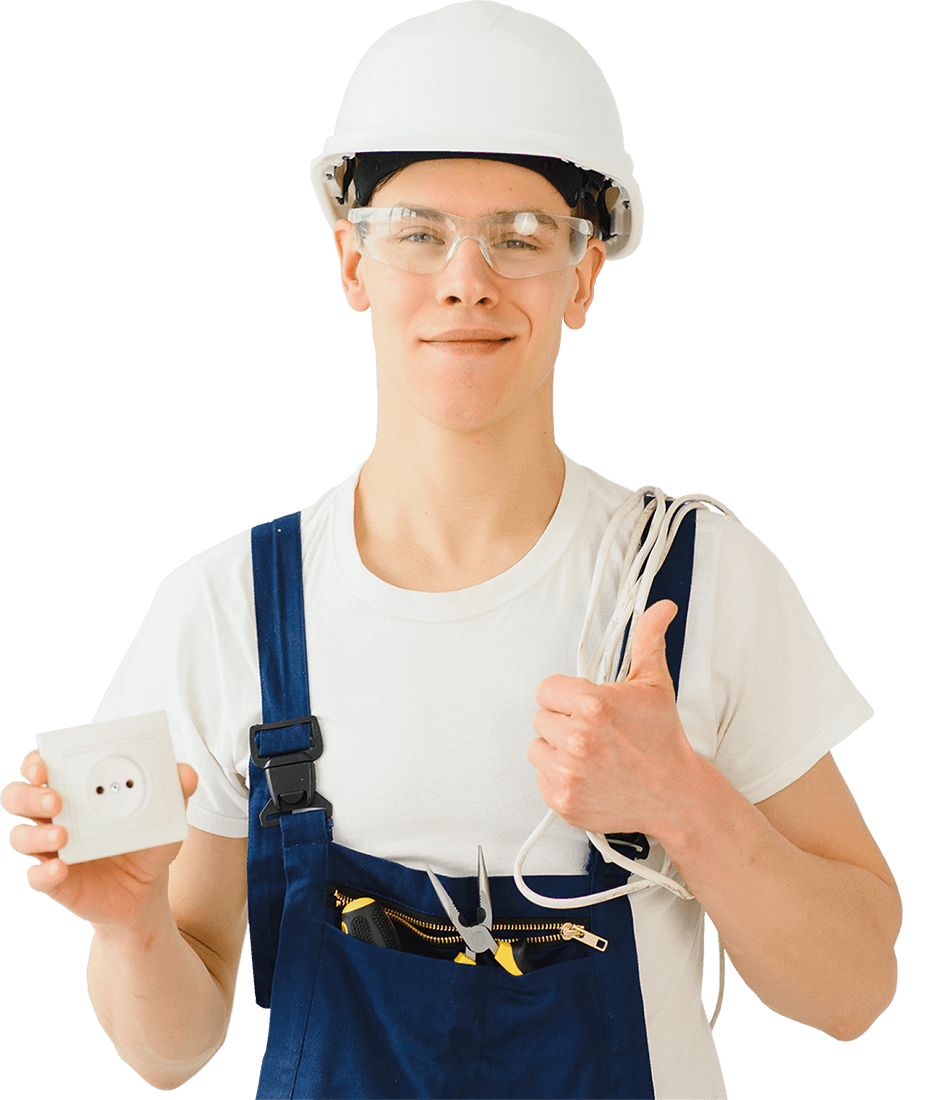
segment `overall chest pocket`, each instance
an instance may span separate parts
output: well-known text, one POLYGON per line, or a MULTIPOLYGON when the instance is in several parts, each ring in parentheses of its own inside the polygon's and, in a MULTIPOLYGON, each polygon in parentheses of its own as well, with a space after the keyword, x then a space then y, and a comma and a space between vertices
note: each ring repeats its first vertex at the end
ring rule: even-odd
MULTIPOLYGON (((360 940, 427 957, 452 961, 465 950, 465 941, 449 919, 413 909, 389 898, 367 899, 356 890, 329 882, 327 904, 329 908, 328 922, 360 940), (370 899, 374 905, 364 905, 370 899)), ((557 916, 554 911, 547 911, 538 919, 528 919, 519 913, 510 919, 498 919, 492 926, 492 933, 497 943, 512 945, 525 970, 585 957, 589 949, 603 951, 607 949, 607 940, 588 930, 585 925, 565 916, 557 916)), ((479 966, 489 961, 485 956, 480 959, 479 966)))

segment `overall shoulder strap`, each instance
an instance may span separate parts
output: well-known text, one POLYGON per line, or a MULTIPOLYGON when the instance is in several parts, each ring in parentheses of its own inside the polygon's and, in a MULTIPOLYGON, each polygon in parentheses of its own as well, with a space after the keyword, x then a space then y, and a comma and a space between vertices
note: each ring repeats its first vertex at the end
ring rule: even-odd
MULTIPOLYGON (((259 655, 263 722, 272 723, 309 713, 309 691, 302 578, 301 515, 296 513, 253 528, 251 536, 252 549, 254 597, 259 655)), ((283 745, 278 742, 267 751, 286 751, 294 747, 298 739, 288 735, 283 745)))
MULTIPOLYGON (((672 599, 679 610, 665 633, 667 666, 674 685, 675 694, 679 696, 679 687, 691 587, 695 542, 696 508, 684 515, 663 563, 653 580, 647 600, 647 607, 663 599, 672 599)), ((608 833, 608 840, 620 840, 638 851, 638 858, 647 859, 651 845, 643 833, 608 833)), ((623 661, 630 629, 630 622, 626 626, 618 667, 623 661)), ((645 497, 645 504, 654 498, 645 497)))
MULTIPOLYGON (((677 606, 678 612, 665 633, 667 663, 676 694, 679 694, 679 685, 692 580, 697 508, 684 514, 662 565, 653 580, 647 600, 647 608, 663 599, 671 599, 677 606)), ((631 624, 627 622, 618 667, 623 661, 631 624)), ((654 498, 645 496, 645 504, 654 498)), ((645 529, 641 540, 646 539, 647 533, 645 529)))
POLYGON ((247 891, 251 942, 257 1003, 268 1008, 286 888, 279 817, 284 813, 305 809, 322 809, 330 818, 331 806, 315 789, 315 762, 322 753, 322 738, 317 719, 311 714, 305 633, 300 512, 253 528, 251 537, 254 592, 263 722, 250 729, 249 798, 249 829, 247 863, 247 891))
POLYGON ((663 564, 654 579, 647 601, 648 607, 662 599, 670 599, 678 606, 678 612, 665 633, 667 662, 676 694, 678 695, 693 570, 697 508, 684 514, 663 564))

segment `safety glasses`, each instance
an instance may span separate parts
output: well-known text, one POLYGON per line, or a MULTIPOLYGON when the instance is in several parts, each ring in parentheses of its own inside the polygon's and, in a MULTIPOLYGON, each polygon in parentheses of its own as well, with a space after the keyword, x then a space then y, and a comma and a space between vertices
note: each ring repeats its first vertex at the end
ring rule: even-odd
POLYGON ((435 209, 407 207, 376 208, 370 207, 350 210, 348 217, 354 228, 354 243, 360 253, 385 264, 412 273, 431 274, 443 269, 464 239, 476 240, 486 261, 499 275, 510 278, 526 278, 558 271, 577 264, 586 253, 588 240, 593 236, 593 225, 589 220, 539 212, 517 211, 502 212, 475 219, 467 219, 435 209))

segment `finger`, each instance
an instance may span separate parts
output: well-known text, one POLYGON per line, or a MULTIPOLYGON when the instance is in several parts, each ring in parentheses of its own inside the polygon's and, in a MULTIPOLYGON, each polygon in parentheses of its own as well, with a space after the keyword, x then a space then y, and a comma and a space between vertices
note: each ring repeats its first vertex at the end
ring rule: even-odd
POLYGON ((14 828, 10 837, 12 847, 23 854, 32 855, 40 862, 27 870, 28 881, 32 889, 45 894, 51 894, 58 890, 68 875, 68 868, 58 856, 58 850, 67 842, 67 835, 65 830, 46 821, 38 825, 21 825, 14 828))
POLYGON ((68 837, 64 828, 52 825, 52 820, 63 808, 63 801, 57 792, 43 786, 49 777, 39 749, 32 749, 23 759, 20 773, 27 783, 11 783, 3 789, 0 799, 4 809, 18 817, 25 817, 36 825, 14 825, 10 832, 10 848, 38 861, 26 870, 26 882, 35 893, 50 894, 63 885, 70 870, 58 856, 59 850, 66 845, 68 837))
POLYGON ((667 665, 665 636, 666 630, 677 614, 677 605, 669 600, 660 600, 646 609, 637 622, 632 641, 630 670, 627 679, 663 685, 671 680, 667 665))
POLYGON ((563 747, 572 725, 570 716, 541 707, 533 716, 532 725, 537 736, 553 748, 559 748, 563 747))
POLYGON ((526 751, 527 757, 534 766, 538 766, 538 760, 542 758, 551 748, 548 743, 541 736, 533 739, 527 744, 526 751))
POLYGON ((589 689, 592 685, 588 679, 559 675, 553 675, 542 681, 536 690, 535 697, 540 706, 550 711, 568 715, 574 714, 580 707, 589 689))
POLYGON ((23 825, 15 826, 10 835, 10 843, 14 850, 23 855, 51 858, 65 845, 67 839, 65 830, 61 826, 49 825, 23 825))
POLYGON ((39 785, 47 783, 47 774, 45 762, 37 750, 33 750, 24 758, 19 773, 28 780, 28 784, 12 782, 0 792, 0 806, 9 813, 32 818, 36 820, 48 819, 61 809, 59 796, 56 792, 44 789, 39 785))
POLYGON ((49 894, 57 890, 65 880, 69 872, 67 865, 54 856, 28 868, 27 876, 30 886, 38 892, 49 894))
POLYGON ((530 762, 540 774, 547 777, 553 770, 555 757, 557 750, 544 739, 540 737, 534 739, 527 744, 526 755, 530 762))
POLYGON ((62 807, 61 798, 58 793, 50 788, 16 782, 8 785, 0 794, 0 804, 4 810, 12 814, 48 823, 52 817, 59 813, 62 807))
POLYGON ((20 774, 30 783, 38 786, 48 782, 45 762, 37 750, 33 750, 25 758, 21 767, 20 774))
POLYGON ((195 792, 198 785, 198 775, 194 768, 186 764, 178 763, 177 767, 183 795, 186 803, 195 792))

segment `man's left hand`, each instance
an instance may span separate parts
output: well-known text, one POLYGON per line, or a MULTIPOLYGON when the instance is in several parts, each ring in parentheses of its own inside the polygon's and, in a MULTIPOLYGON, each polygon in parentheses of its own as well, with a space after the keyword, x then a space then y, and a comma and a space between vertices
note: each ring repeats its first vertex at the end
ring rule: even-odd
POLYGON ((555 675, 541 682, 535 694, 540 707, 532 721, 538 737, 529 744, 526 755, 537 770, 537 782, 544 801, 568 823, 591 832, 642 832, 661 840, 675 833, 702 760, 689 745, 677 711, 674 689, 666 661, 665 632, 678 610, 670 600, 662 600, 649 607, 638 620, 632 643, 630 672, 625 682, 596 685, 586 679, 555 675))

